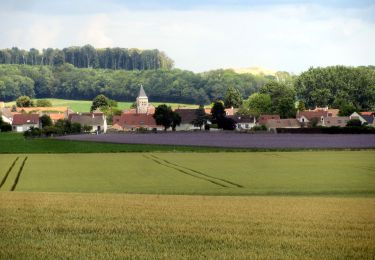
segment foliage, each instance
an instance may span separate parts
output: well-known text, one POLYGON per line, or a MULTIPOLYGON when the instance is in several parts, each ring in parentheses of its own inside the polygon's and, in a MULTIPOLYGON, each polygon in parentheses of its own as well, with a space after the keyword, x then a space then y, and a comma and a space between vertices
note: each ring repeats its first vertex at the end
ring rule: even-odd
POLYGON ((44 99, 40 99, 36 101, 36 107, 52 107, 52 102, 50 100, 44 99))
POLYGON ((254 93, 245 101, 240 111, 239 110, 239 114, 246 115, 251 115, 258 116, 262 114, 267 114, 271 113, 271 109, 272 103, 270 94, 254 93), (247 113, 245 112, 248 111, 247 113))
POLYGON ((357 127, 362 126, 362 122, 358 119, 352 119, 348 121, 346 125, 346 126, 351 127, 357 127))
POLYGON ((178 113, 173 111, 171 107, 166 105, 167 104, 163 104, 156 107, 153 117, 158 125, 160 125, 164 126, 164 130, 166 131, 169 127, 172 127, 172 130, 175 130, 176 126, 180 125, 181 121, 181 117, 178 113))
POLYGON ((226 117, 221 117, 217 119, 218 128, 225 130, 235 130, 236 128, 236 121, 234 119, 226 117))
POLYGON ((257 131, 267 131, 267 127, 264 125, 258 125, 260 126, 255 126, 250 130, 257 131))
POLYGON ((298 111, 302 111, 306 110, 306 109, 305 105, 303 101, 299 100, 298 102, 297 109, 298 111))
POLYGON ((29 96, 21 96, 17 98, 16 103, 17 107, 32 107, 34 106, 33 102, 29 96))
POLYGON ((144 50, 134 49, 116 48, 96 49, 90 45, 87 45, 80 47, 75 46, 62 49, 63 50, 50 48, 44 49, 40 54, 39 50, 33 48, 28 51, 14 47, 10 49, 4 49, 0 50, 0 64, 17 64, 40 65, 58 66, 66 62, 71 64, 79 68, 99 68, 108 69, 139 70, 148 70, 161 68, 168 69, 172 68, 174 63, 165 53, 158 50, 144 50))
POLYGON ((84 125, 82 128, 83 132, 91 132, 92 130, 92 126, 84 125))
POLYGON ((39 98, 50 98, 91 100, 101 93, 111 99, 122 101, 135 102, 141 83, 144 87, 152 103, 161 102, 200 104, 209 104, 212 100, 223 99, 227 86, 234 86, 243 96, 247 96, 259 90, 269 79, 264 76, 256 76, 249 74, 238 74, 230 70, 218 70, 201 73, 195 73, 178 69, 168 70, 164 69, 135 71, 76 68, 70 64, 66 64, 56 67, 6 64, 0 66, 0 100, 11 101, 22 95, 39 98))
POLYGON ((341 102, 340 106, 339 107, 339 111, 338 115, 341 116, 349 116, 353 113, 356 112, 356 108, 351 104, 345 102, 341 102))
POLYGON ((213 123, 216 123, 217 121, 218 120, 224 117, 225 117, 226 114, 225 109, 224 102, 220 100, 216 100, 211 106, 211 115, 213 123))
POLYGON ((71 123, 69 120, 65 119, 60 119, 56 121, 55 126, 61 134, 71 134, 80 133, 82 132, 82 128, 80 124, 78 123, 71 123))
POLYGON ((7 132, 12 131, 12 126, 8 123, 4 122, 1 116, 1 113, 0 116, 0 132, 7 132))
POLYGON ((237 108, 241 106, 243 101, 243 98, 241 94, 238 89, 234 88, 233 86, 229 86, 227 90, 225 95, 224 102, 226 108, 230 108, 232 107, 237 108))
POLYGON ((172 131, 176 131, 176 127, 180 125, 181 124, 181 120, 182 120, 180 115, 176 112, 172 111, 172 123, 171 128, 172 126, 172 131))
POLYGON ((201 131, 203 125, 206 125, 207 123, 208 117, 205 112, 204 106, 202 105, 201 104, 197 110, 196 108, 195 115, 196 117, 192 122, 193 125, 199 127, 201 131))
POLYGON ((42 127, 43 128, 47 126, 52 126, 53 124, 53 123, 49 115, 42 115, 40 118, 40 120, 42 127))
POLYGON ((27 138, 40 137, 42 134, 42 130, 40 128, 34 127, 30 127, 28 130, 23 133, 24 137, 27 138))
POLYGON ((261 93, 270 95, 272 103, 271 108, 271 113, 278 114, 282 118, 286 118, 295 117, 296 113, 295 103, 296 101, 296 93, 293 87, 284 83, 280 83, 275 81, 271 81, 261 87, 260 92, 261 93))
POLYGON ((375 70, 372 66, 366 67, 358 67, 332 66, 331 67, 321 68, 311 68, 307 71, 302 73, 296 80, 295 87, 298 97, 305 102, 306 106, 313 109, 316 106, 328 106, 338 108, 342 100, 349 104, 353 105, 357 111, 370 110, 375 107, 375 70))
MULTIPOLYGON (((101 94, 97 96, 93 99, 92 105, 90 109, 91 112, 96 110, 97 109, 105 110, 106 109, 110 108, 112 104, 114 104, 113 100, 112 103, 107 97, 102 94, 101 94)), ((116 105, 117 107, 117 104, 116 105)))

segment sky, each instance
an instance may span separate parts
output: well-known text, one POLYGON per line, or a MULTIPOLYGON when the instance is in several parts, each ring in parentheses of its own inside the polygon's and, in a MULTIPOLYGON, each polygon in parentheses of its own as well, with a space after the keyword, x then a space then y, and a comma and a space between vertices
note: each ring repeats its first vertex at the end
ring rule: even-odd
POLYGON ((221 68, 240 68, 258 66, 273 70, 282 70, 297 74, 311 67, 335 65, 357 66, 362 65, 375 65, 375 1, 361 0, 328 0, 324 1, 266 0, 262 1, 248 0, 181 0, 140 0, 136 1, 114 0, 12 0, 0 0, 0 48, 10 48, 14 46, 25 49, 36 48, 40 50, 47 47, 60 48, 90 44, 97 48, 114 47, 149 49, 158 49, 164 52, 175 61, 175 67, 198 72, 221 68))

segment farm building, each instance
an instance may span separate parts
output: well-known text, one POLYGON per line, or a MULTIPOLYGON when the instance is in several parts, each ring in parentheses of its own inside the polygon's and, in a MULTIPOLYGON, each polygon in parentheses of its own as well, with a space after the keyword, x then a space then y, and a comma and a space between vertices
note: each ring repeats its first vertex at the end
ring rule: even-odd
POLYGON ((154 129, 161 130, 163 129, 162 126, 156 124, 155 120, 152 115, 148 114, 130 114, 124 113, 120 116, 113 116, 113 123, 112 128, 116 130, 123 131, 134 131, 141 128, 143 129, 152 130, 154 129))
POLYGON ((267 129, 270 130, 275 130, 278 128, 301 128, 301 124, 300 123, 297 119, 293 118, 288 118, 290 119, 269 119, 266 124, 267 129))
POLYGON ((196 109, 175 109, 174 111, 178 113, 181 117, 181 125, 176 127, 176 131, 183 131, 194 130, 198 130, 201 128, 194 126, 193 121, 196 117, 196 109))
POLYGON ((249 130, 255 126, 256 124, 256 119, 255 117, 247 116, 239 116, 233 115, 235 116, 229 116, 227 117, 233 119, 236 123, 236 130, 240 131, 243 130, 249 130))
POLYGON ((39 128, 40 126, 39 114, 16 114, 13 116, 12 127, 13 131, 19 132, 23 132, 28 130, 32 127, 39 128))
POLYGON ((102 132, 106 133, 107 129, 107 125, 106 116, 102 113, 96 112, 91 113, 69 114, 69 119, 71 123, 80 123, 82 127, 83 126, 91 126, 92 128, 91 132, 98 132, 98 133, 102 132))
POLYGON ((266 115, 260 115, 259 119, 258 120, 258 125, 266 125, 267 121, 271 119, 278 120, 280 120, 280 116, 278 115, 268 115, 264 114, 266 115))

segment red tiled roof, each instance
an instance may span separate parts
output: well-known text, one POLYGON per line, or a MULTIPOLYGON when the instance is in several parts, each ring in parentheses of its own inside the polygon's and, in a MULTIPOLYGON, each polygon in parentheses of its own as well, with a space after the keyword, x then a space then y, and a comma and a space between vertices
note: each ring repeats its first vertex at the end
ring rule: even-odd
POLYGON ((187 124, 191 123, 195 118, 196 120, 196 109, 177 109, 173 111, 177 112, 181 117, 181 123, 183 124, 187 124))
POLYGON ((272 119, 279 120, 280 118, 280 116, 278 115, 260 115, 258 122, 261 126, 262 125, 266 124, 268 120, 272 119))
POLYGON ((374 112, 368 111, 364 111, 366 112, 360 112, 360 114, 366 116, 370 116, 374 115, 374 112))
POLYGON ((50 117, 52 121, 56 121, 62 119, 63 119, 65 118, 65 114, 63 114, 51 113, 50 115, 49 113, 49 117, 50 117))
POLYGON ((157 127, 155 120, 152 115, 148 114, 129 114, 125 113, 120 116, 113 116, 113 125, 117 124, 124 128, 128 128, 147 127, 157 127))
POLYGON ((290 119, 269 119, 266 124, 268 128, 300 128, 301 126, 298 120, 293 118, 288 118, 290 119))
POLYGON ((298 111, 296 117, 299 118, 303 116, 310 120, 314 118, 318 118, 319 120, 322 116, 324 117, 328 117, 328 111, 321 110, 318 110, 314 111, 298 111))
POLYGON ((15 125, 35 124, 39 124, 39 115, 37 114, 16 114, 13 116, 13 120, 12 124, 15 125))

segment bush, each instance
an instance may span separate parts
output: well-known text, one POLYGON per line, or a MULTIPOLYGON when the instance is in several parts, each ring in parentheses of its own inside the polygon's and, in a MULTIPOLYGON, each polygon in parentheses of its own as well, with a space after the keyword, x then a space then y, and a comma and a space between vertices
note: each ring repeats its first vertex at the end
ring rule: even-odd
POLYGON ((31 128, 23 133, 25 134, 23 134, 25 138, 27 138, 40 137, 42 134, 42 130, 39 128, 29 127, 31 128))
POLYGON ((55 135, 58 134, 62 134, 61 130, 58 128, 54 126, 46 126, 45 128, 44 126, 42 131, 44 135, 49 136, 55 135))
POLYGON ((258 125, 260 126, 255 126, 251 129, 254 131, 267 131, 267 127, 264 125, 258 125))
POLYGON ((346 126, 351 127, 359 127, 363 124, 362 123, 359 119, 352 119, 348 121, 346 125, 346 126))
POLYGON ((0 126, 0 132, 7 132, 12 131, 12 126, 8 123, 2 122, 0 126))
POLYGON ((86 132, 91 132, 92 130, 92 126, 84 125, 83 127, 83 131, 86 132))

